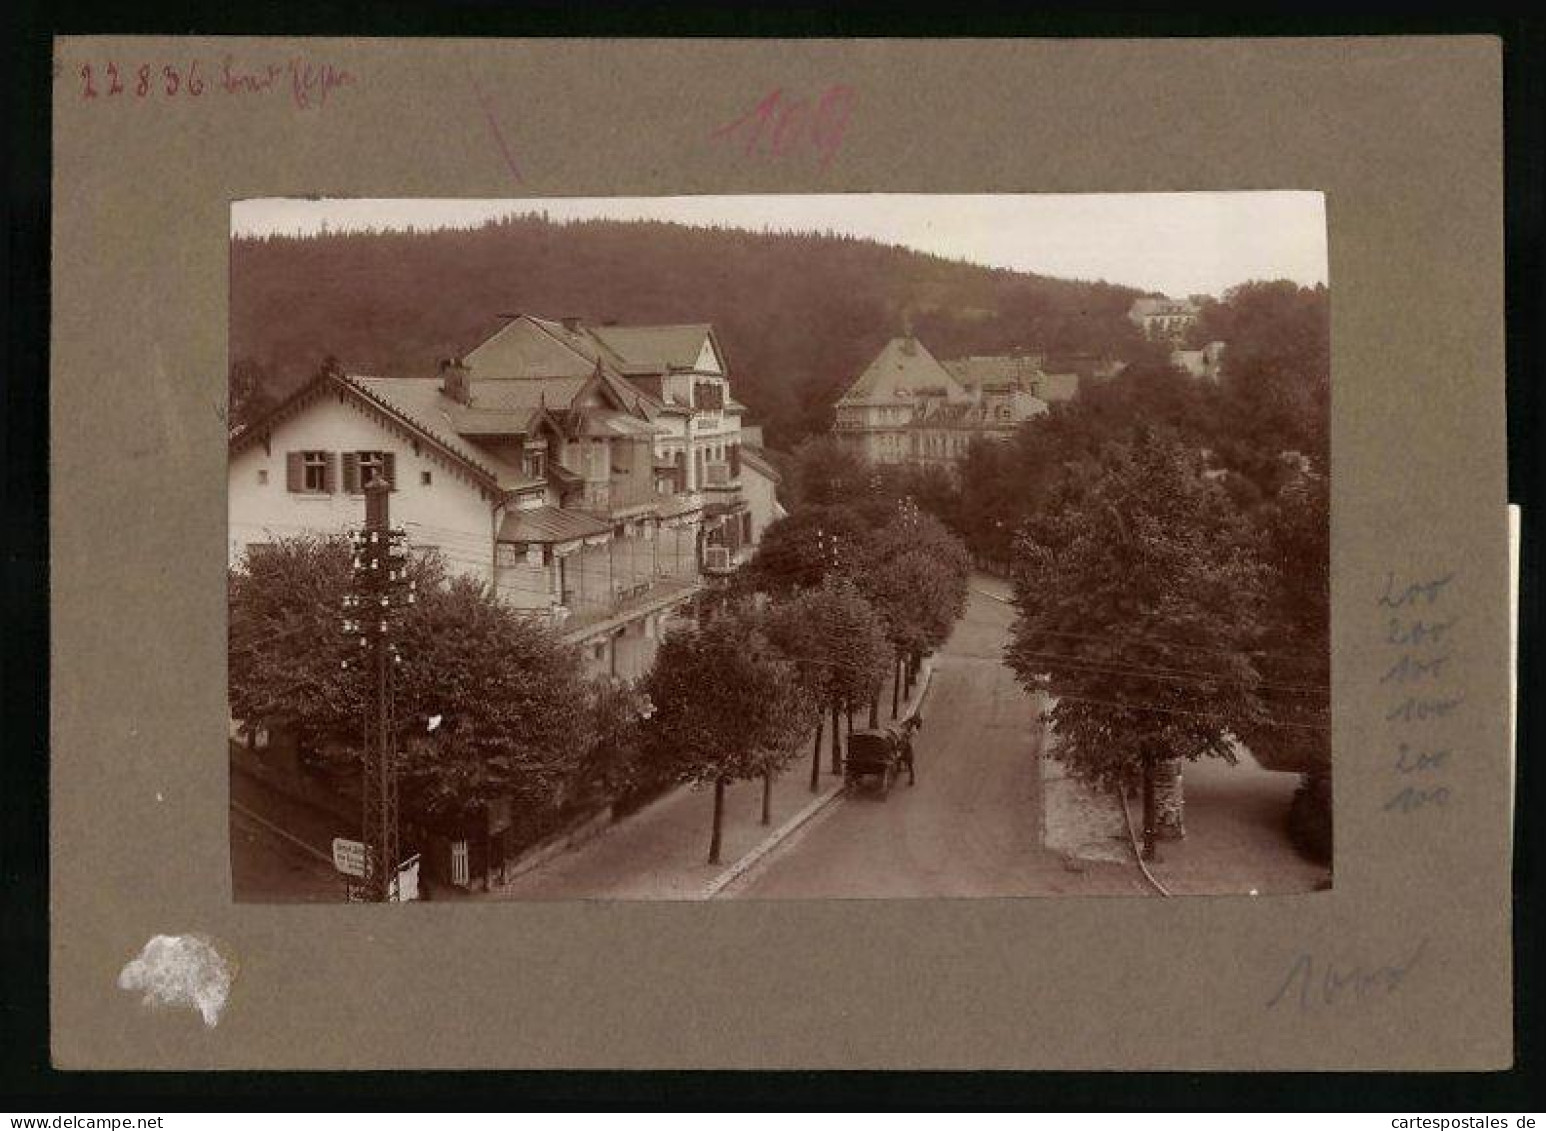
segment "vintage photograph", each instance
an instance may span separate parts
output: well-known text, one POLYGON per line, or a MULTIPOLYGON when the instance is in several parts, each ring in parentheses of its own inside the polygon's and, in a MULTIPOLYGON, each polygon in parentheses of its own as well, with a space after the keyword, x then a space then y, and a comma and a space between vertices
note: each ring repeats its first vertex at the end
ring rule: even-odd
POLYGON ((511 200, 251 199, 231 205, 228 538, 231 873, 235 900, 248 902, 1270 896, 1332 887, 1329 533, 1330 305, 1324 198, 1314 191, 1050 195, 795 195, 511 200))

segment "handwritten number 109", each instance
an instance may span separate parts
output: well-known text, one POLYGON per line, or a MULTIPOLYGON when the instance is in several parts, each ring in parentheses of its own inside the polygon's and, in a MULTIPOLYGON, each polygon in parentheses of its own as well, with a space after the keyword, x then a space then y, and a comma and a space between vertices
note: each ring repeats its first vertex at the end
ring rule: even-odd
POLYGON ((814 105, 805 98, 785 98, 782 88, 775 89, 763 98, 744 116, 714 131, 711 137, 717 140, 741 137, 744 155, 752 156, 765 151, 778 158, 796 152, 805 144, 815 149, 822 170, 830 164, 841 145, 855 101, 855 92, 850 86, 836 85, 827 90, 814 105))

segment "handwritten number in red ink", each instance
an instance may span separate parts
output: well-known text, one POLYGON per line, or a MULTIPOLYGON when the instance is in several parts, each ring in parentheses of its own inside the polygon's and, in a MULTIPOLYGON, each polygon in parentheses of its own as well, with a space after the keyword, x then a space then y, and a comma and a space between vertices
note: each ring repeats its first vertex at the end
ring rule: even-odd
POLYGON ((750 123, 755 123, 754 127, 748 132, 744 151, 747 156, 751 156, 755 151, 765 126, 774 113, 783 91, 779 88, 769 93, 747 114, 738 120, 716 130, 711 134, 712 138, 728 137, 750 123))
POLYGON ((100 60, 79 64, 80 96, 83 100, 124 94, 130 84, 137 99, 153 98, 158 89, 165 98, 174 99, 180 95, 197 99, 206 93, 259 94, 290 89, 297 107, 304 109, 325 104, 334 89, 357 84, 356 76, 327 62, 311 64, 296 58, 285 64, 268 62, 251 69, 237 68, 235 57, 228 53, 212 73, 206 75, 203 58, 192 57, 179 64, 154 61, 121 69, 116 60, 100 60), (288 73, 294 81, 284 86, 277 81, 288 73))
POLYGON ((803 99, 786 104, 780 110, 771 137, 771 151, 774 156, 783 156, 792 140, 799 135, 794 131, 803 116, 808 116, 807 103, 803 99))
POLYGON ((714 139, 729 139, 739 134, 744 138, 743 151, 747 157, 760 152, 766 138, 768 153, 777 158, 797 155, 808 148, 814 151, 823 171, 831 163, 842 143, 855 101, 854 88, 836 84, 826 90, 814 108, 807 99, 786 99, 782 88, 774 89, 739 119, 715 130, 710 136, 714 139))
POLYGON ((823 171, 830 165, 843 141, 856 99, 856 93, 850 86, 836 85, 829 89, 823 96, 818 106, 813 127, 813 142, 819 154, 820 165, 823 171))

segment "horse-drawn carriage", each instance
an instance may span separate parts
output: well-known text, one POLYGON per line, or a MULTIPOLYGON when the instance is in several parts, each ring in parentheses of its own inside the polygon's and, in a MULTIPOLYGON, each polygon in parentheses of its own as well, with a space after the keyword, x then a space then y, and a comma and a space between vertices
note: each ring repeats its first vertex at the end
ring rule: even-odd
POLYGON ((848 746, 844 764, 846 785, 855 787, 865 778, 875 779, 883 797, 887 795, 891 785, 905 768, 911 785, 916 783, 916 772, 912 744, 912 734, 923 725, 921 717, 914 715, 899 723, 880 728, 854 732, 848 736, 848 746))

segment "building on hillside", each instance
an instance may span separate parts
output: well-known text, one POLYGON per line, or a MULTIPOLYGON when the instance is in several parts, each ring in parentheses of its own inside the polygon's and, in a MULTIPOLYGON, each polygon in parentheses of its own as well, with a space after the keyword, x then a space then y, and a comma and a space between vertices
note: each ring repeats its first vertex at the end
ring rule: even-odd
POLYGON ((1222 359, 1225 345, 1222 341, 1214 341, 1200 349, 1176 349, 1171 352, 1171 363, 1192 376, 1217 381, 1221 372, 1222 359))
POLYGON ((1183 338, 1192 325, 1196 322, 1200 307, 1194 299, 1176 300, 1161 296, 1136 299, 1131 308, 1128 316, 1143 332, 1147 338, 1157 341, 1177 341, 1183 338))
POLYGON ((463 358, 444 361, 439 379, 321 375, 231 440, 229 469, 230 559, 277 537, 304 531, 333 532, 359 525, 363 517, 362 485, 378 470, 393 484, 392 522, 406 529, 411 544, 438 547, 451 568, 482 580, 514 607, 548 619, 583 650, 590 672, 633 679, 649 669, 663 625, 709 577, 727 574, 747 559, 774 506, 766 461, 746 475, 741 459, 741 405, 734 400, 723 352, 710 326, 601 326, 517 316, 463 358))
POLYGON ((835 405, 834 435, 870 462, 878 464, 912 464, 953 468, 961 462, 974 439, 1007 439, 1022 422, 1048 410, 1047 396, 1064 401, 1077 390, 1077 382, 1042 372, 1036 354, 967 358, 941 364, 915 337, 891 339, 835 405))
POLYGON ((839 439, 873 464, 899 464, 911 461, 913 454, 913 424, 921 408, 932 401, 950 404, 970 404, 969 394, 916 338, 908 336, 891 339, 835 404, 834 432, 839 439))
POLYGON ((1031 401, 1040 401, 1047 405, 1069 401, 1078 393, 1079 375, 1070 368, 1066 371, 1048 372, 1048 355, 1041 352, 1020 351, 1008 355, 974 356, 943 362, 945 366, 973 399, 988 406, 992 417, 1002 419, 1015 416, 1024 419, 1039 412, 1031 401))

